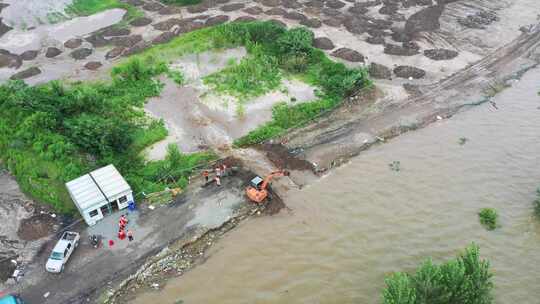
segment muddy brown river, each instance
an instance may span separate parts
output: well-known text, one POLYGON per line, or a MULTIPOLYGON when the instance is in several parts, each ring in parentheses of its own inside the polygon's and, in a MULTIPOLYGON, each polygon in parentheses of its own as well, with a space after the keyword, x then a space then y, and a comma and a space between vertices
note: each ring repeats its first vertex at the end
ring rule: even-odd
POLYGON ((380 303, 385 275, 393 271, 411 271, 424 259, 431 256, 436 261, 443 261, 453 257, 471 242, 479 243, 482 256, 490 260, 494 274, 496 303, 540 303, 540 221, 534 217, 531 203, 540 184, 540 99, 536 92, 540 89, 540 70, 534 70, 494 99, 499 110, 488 103, 461 113, 448 120, 440 121, 424 129, 403 135, 385 144, 374 147, 304 189, 290 191, 285 201, 291 210, 272 217, 252 218, 230 233, 212 248, 207 261, 182 277, 170 281, 163 290, 140 295, 133 303, 235 303, 380 303), (482 207, 493 207, 499 211, 501 227, 493 231, 486 231, 479 223, 477 213, 482 207), (392 171, 388 165, 394 161, 400 161, 400 171, 392 171), (459 144, 462 137, 467 139, 466 144, 459 144))

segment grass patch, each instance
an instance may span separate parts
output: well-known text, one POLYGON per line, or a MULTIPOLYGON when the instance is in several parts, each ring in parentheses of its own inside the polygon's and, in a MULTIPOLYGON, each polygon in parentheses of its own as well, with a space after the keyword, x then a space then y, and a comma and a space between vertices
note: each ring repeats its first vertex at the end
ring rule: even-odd
POLYGON ((281 73, 278 67, 278 63, 274 57, 266 55, 261 51, 252 51, 250 56, 241 60, 238 64, 230 66, 216 73, 207 76, 203 78, 203 82, 208 85, 214 90, 219 93, 224 93, 236 97, 240 100, 243 100, 263 95, 278 88, 281 83, 281 73))
POLYGON ((496 210, 492 208, 482 208, 478 215, 479 215, 480 223, 488 230, 493 230, 498 227, 498 214, 496 210))
POLYGON ((534 212, 536 216, 540 219, 540 188, 538 188, 537 191, 537 197, 533 202, 534 212))
POLYGON ((112 163, 117 167, 131 185, 135 193, 160 191, 167 187, 185 187, 189 176, 197 166, 203 165, 216 157, 210 153, 183 154, 171 148, 165 160, 146 162, 141 154, 146 147, 166 137, 167 133, 162 121, 155 120, 146 116, 142 108, 147 98, 159 95, 163 85, 154 78, 159 75, 167 72, 168 68, 164 63, 147 56, 144 61, 139 58, 130 59, 113 68, 110 82, 75 83, 70 85, 55 81, 32 88, 21 81, 12 81, 0 86, 0 157, 8 169, 17 179, 23 191, 38 201, 49 204, 61 213, 75 213, 75 208, 65 188, 65 182, 99 167, 112 163))
POLYGON ((140 10, 133 6, 127 3, 120 2, 119 0, 74 0, 71 5, 66 8, 65 12, 70 15, 83 16, 88 16, 107 10, 111 9, 118 8, 126 10, 126 15, 123 21, 128 22, 138 17, 144 16, 140 10))
POLYGON ((397 272, 385 278, 386 287, 383 291, 383 304, 447 304, 464 303, 487 304, 492 303, 493 297, 491 293, 493 289, 492 275, 489 262, 480 259, 478 246, 473 244, 456 258, 440 265, 436 265, 429 258, 412 274, 397 272))
POLYGON ((176 84, 181 85, 185 84, 185 77, 182 71, 176 70, 171 70, 170 68, 168 72, 167 70, 167 76, 176 83, 176 84))

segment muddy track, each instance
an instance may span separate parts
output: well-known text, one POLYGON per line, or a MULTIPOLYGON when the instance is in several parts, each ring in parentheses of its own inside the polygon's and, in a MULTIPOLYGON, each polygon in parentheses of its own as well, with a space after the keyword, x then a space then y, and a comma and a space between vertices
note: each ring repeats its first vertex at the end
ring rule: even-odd
POLYGON ((339 110, 311 125, 293 132, 284 140, 289 151, 303 151, 297 156, 318 165, 315 171, 322 172, 357 154, 375 143, 424 126, 439 119, 450 117, 464 107, 481 104, 497 93, 499 89, 493 87, 504 86, 508 80, 518 78, 527 70, 536 66, 540 61, 540 23, 508 44, 495 51, 476 63, 432 85, 421 86, 417 88, 418 93, 399 104, 393 104, 383 99, 374 101, 371 105, 365 106, 359 111, 339 110))

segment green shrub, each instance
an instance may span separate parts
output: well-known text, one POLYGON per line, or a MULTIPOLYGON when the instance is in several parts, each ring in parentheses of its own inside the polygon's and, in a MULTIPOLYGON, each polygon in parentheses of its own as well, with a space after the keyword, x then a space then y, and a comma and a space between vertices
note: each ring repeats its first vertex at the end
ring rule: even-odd
POLYGON ((287 56, 291 55, 296 56, 309 56, 314 49, 312 45, 314 37, 313 32, 303 27, 298 27, 289 30, 280 35, 276 42, 277 48, 281 56, 287 56))
POLYGON ((142 12, 133 6, 127 3, 124 3, 118 0, 75 0, 65 9, 66 13, 73 15, 86 16, 92 15, 106 10, 116 8, 120 8, 126 10, 126 15, 124 18, 125 21, 130 21, 137 17, 143 16, 142 12))
POLYGON ((538 188, 537 191, 537 197, 533 202, 534 209, 534 213, 540 218, 540 188, 538 188))
POLYGON ((183 73, 181 72, 183 71, 175 70, 168 70, 167 72, 167 76, 175 82, 176 84, 181 85, 185 84, 185 78, 183 73))
POLYGON ((171 4, 181 6, 193 5, 198 4, 202 2, 202 0, 158 0, 161 1, 163 3, 167 4, 171 4))
POLYGON ((473 244, 455 259, 440 265, 434 265, 430 259, 424 262, 414 274, 394 273, 386 278, 386 287, 383 292, 383 304, 453 304, 457 303, 490 304, 493 299, 491 293, 493 288, 492 275, 489 269, 489 262, 480 259, 478 246, 473 244))
POLYGON ((489 230, 494 230, 498 225, 497 221, 498 219, 498 214, 496 210, 491 208, 483 208, 485 209, 481 209, 481 210, 478 215, 479 215, 480 223, 489 230))

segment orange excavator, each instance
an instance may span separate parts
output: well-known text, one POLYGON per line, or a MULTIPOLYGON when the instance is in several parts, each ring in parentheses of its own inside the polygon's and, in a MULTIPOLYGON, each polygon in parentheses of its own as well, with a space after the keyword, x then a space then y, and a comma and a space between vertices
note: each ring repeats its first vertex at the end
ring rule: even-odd
POLYGON ((250 200, 256 203, 262 203, 268 196, 268 192, 267 187, 272 178, 282 176, 288 176, 291 174, 287 171, 283 170, 278 170, 280 171, 275 171, 270 174, 263 179, 259 176, 257 176, 251 180, 250 185, 246 189, 246 194, 250 200))

